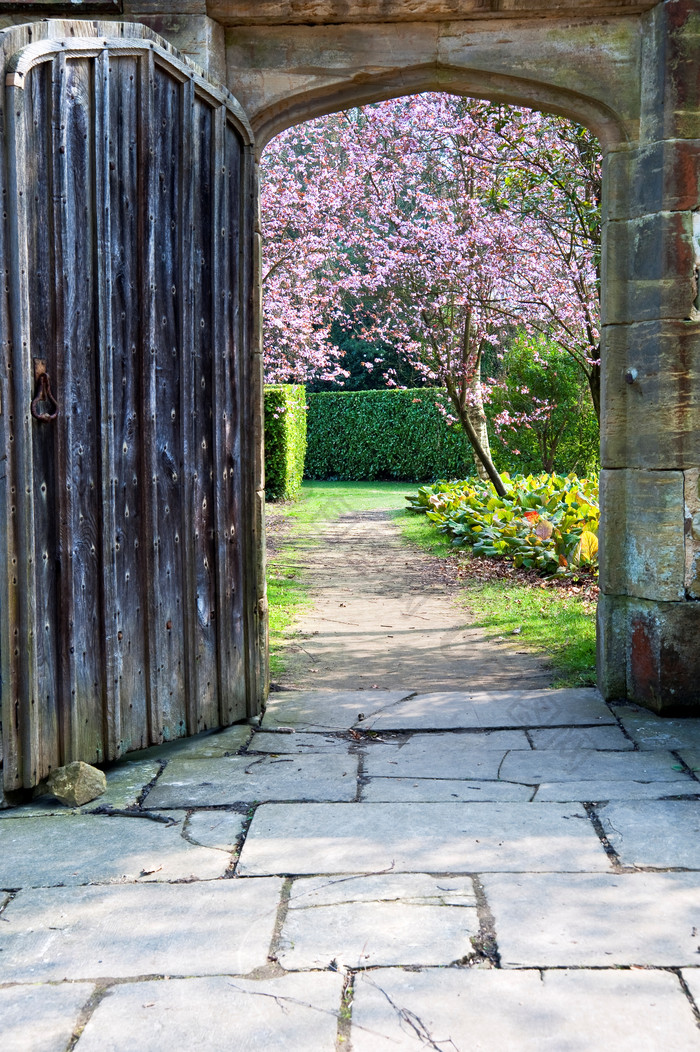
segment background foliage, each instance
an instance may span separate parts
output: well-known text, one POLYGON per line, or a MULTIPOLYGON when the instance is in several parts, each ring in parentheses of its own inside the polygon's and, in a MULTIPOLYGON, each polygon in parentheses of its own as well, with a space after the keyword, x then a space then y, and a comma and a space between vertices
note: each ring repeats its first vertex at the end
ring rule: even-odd
POLYGON ((485 370, 489 393, 486 412, 492 434, 492 453, 500 470, 519 473, 597 474, 599 467, 599 427, 586 378, 572 357, 556 343, 540 335, 521 332, 506 341, 503 355, 485 370))
POLYGON ((306 393, 304 387, 299 385, 266 385, 264 400, 265 432, 265 475, 267 500, 294 500, 299 496, 303 477, 307 440, 306 411, 306 393))
POLYGON ((434 388, 408 390, 344 391, 323 392, 308 395, 308 447, 305 475, 312 479, 360 480, 391 479, 416 481, 463 477, 474 470, 472 453, 459 426, 448 425, 437 404, 445 401, 444 393, 434 388))

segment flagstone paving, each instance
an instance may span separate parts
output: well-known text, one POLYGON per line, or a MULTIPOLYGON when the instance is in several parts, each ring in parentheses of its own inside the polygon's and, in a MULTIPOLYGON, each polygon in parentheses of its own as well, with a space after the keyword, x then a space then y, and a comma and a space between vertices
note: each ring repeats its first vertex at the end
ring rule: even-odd
POLYGON ((177 1052, 280 1048, 310 1052, 405 1050, 551 1052, 700 1050, 700 720, 662 720, 631 705, 606 706, 594 690, 413 692, 409 685, 394 691, 282 691, 274 694, 264 720, 162 747, 107 770, 107 794, 81 809, 66 809, 47 796, 0 813, 0 1046, 3 1052, 177 1052))

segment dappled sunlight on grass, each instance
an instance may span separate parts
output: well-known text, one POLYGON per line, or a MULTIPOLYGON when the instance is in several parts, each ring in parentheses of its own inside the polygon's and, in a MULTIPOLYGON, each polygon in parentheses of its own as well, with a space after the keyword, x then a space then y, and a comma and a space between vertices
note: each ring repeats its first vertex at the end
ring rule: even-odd
POLYGON ((544 655, 557 672, 552 686, 595 686, 595 604, 584 599, 549 589, 545 590, 536 585, 495 581, 490 583, 472 584, 462 595, 462 599, 476 617, 474 624, 485 629, 491 638, 515 638, 518 645, 544 655))

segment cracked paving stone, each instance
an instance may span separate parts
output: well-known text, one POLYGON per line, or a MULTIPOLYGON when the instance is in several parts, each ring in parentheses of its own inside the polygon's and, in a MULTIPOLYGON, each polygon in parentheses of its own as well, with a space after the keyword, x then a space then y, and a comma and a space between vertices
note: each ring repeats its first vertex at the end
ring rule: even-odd
POLYGON ((530 748, 524 733, 517 732, 495 732, 486 735, 416 734, 404 742, 380 742, 368 744, 366 752, 364 769, 367 776, 473 779, 496 779, 506 751, 513 749, 525 750, 530 748))
POLYGON ((689 779, 687 783, 679 782, 596 781, 580 781, 549 783, 542 783, 537 790, 534 799, 536 803, 545 802, 604 801, 615 800, 653 800, 676 796, 684 796, 696 793, 700 794, 700 784, 695 784, 689 779))
POLYGON ((280 940, 279 963, 287 970, 326 968, 334 961, 338 967, 349 968, 398 965, 448 965, 474 953, 470 938, 478 935, 479 927, 474 890, 470 879, 450 877, 433 877, 422 874, 390 874, 336 879, 325 877, 303 878, 294 882, 288 911, 280 940))
POLYGON ((152 809, 183 808, 244 802, 284 800, 313 800, 348 801, 356 798, 358 757, 321 754, 280 757, 266 755, 223 758, 208 761, 179 758, 170 762, 153 789, 148 793, 143 806, 152 809))
POLYGON ((210 759, 235 754, 250 741, 254 728, 248 724, 237 724, 220 730, 208 731, 190 738, 182 738, 167 742, 132 755, 140 757, 156 757, 166 761, 181 756, 193 759, 210 759))
POLYGON ((526 802, 532 799, 535 792, 533 787, 504 782, 446 779, 383 777, 372 777, 362 786, 362 800, 369 802, 448 802, 453 801, 486 802, 515 801, 526 802))
POLYGON ((246 816, 242 814, 217 810, 195 812, 189 816, 186 828, 187 837, 204 847, 230 852, 234 849, 238 840, 242 833, 246 820, 246 816))
POLYGON ((689 869, 700 870, 700 801, 664 801, 609 803, 597 809, 605 833, 624 866, 689 869))
POLYGON ((420 695, 409 699, 363 722, 362 726, 368 729, 387 731, 475 729, 598 725, 617 721, 596 690, 585 688, 575 689, 511 691, 483 693, 455 692, 439 692, 420 695))
POLYGON ((182 837, 182 823, 167 825, 140 818, 79 815, 68 812, 62 816, 19 819, 0 823, 0 886, 6 888, 142 881, 170 881, 190 878, 208 880, 224 876, 228 861, 220 852, 193 845, 182 837))
POLYGON ((682 973, 684 979, 687 984, 696 1006, 700 1009, 700 969, 684 969, 682 973))
POLYGON ((595 1049, 613 1049, 617 1052, 661 1052, 666 1049, 698 1049, 700 1043, 691 1008, 675 975, 666 972, 601 970, 597 971, 517 971, 458 969, 432 969, 419 972, 389 970, 358 974, 355 984, 351 1038, 353 1052, 422 1052, 426 1049, 438 1049, 442 1052, 590 1052, 595 1049))
POLYGON ((337 752, 347 752, 352 743, 347 740, 328 736, 318 732, 297 732, 290 734, 267 732, 258 732, 254 736, 248 749, 248 753, 260 752, 274 754, 287 754, 337 752))
POLYGON ((279 726, 294 726, 302 730, 347 730, 356 725, 360 712, 366 717, 390 707, 410 695, 410 691, 393 691, 368 690, 364 691, 294 691, 270 696, 263 720, 263 729, 272 730, 279 726))
POLYGON ((678 768, 678 762, 671 754, 663 751, 652 753, 635 753, 569 749, 565 750, 538 750, 511 752, 507 755, 500 769, 500 779, 528 784, 535 784, 574 781, 599 781, 682 782, 691 787, 688 791, 693 791, 691 777, 678 768))
POLYGON ((678 750, 678 753, 695 776, 694 780, 696 792, 700 791, 700 748, 694 749, 686 749, 678 750))
POLYGON ((530 731, 530 736, 534 748, 538 750, 564 750, 581 749, 604 750, 634 750, 634 743, 627 738, 619 727, 610 725, 595 727, 566 727, 535 729, 530 731))
POLYGON ((615 711, 625 729, 641 750, 655 750, 659 749, 676 750, 687 748, 700 748, 700 718, 678 719, 661 718, 653 713, 630 704, 614 705, 615 711))
POLYGON ((260 1052, 280 1048, 287 1052, 335 1052, 343 979, 340 973, 307 974, 289 974, 276 979, 254 980, 225 976, 194 979, 174 979, 158 982, 141 982, 112 988, 93 1014, 76 1046, 77 1052, 173 1052, 200 1049, 209 1052, 260 1052))
POLYGON ((275 923, 282 882, 273 878, 247 881, 212 881, 184 884, 115 885, 25 890, 16 895, 3 914, 2 981, 34 982, 158 975, 205 975, 249 972, 266 964, 268 950, 275 923))
POLYGON ((374 872, 390 869, 406 872, 555 871, 608 871, 608 858, 583 808, 551 805, 480 803, 352 803, 348 804, 264 805, 257 809, 243 847, 238 872, 246 876, 272 873, 313 874, 321 868, 328 873, 374 872))
POLYGON ((544 967, 633 965, 659 967, 697 966, 700 923, 700 879, 696 873, 666 873, 499 875, 485 874, 482 880, 494 918, 503 967, 544 967))
POLYGON ((92 995, 94 986, 86 984, 67 984, 62 986, 33 985, 24 987, 18 986, 0 989, 0 1042, 3 1052, 64 1052, 69 1045, 82 1008, 92 995))

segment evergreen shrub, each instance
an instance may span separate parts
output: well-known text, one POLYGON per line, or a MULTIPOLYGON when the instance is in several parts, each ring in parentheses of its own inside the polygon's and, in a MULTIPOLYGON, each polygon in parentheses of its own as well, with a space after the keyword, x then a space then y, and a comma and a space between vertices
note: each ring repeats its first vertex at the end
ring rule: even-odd
POLYGON ((302 385, 266 385, 264 392, 265 458, 266 500, 295 500, 299 495, 303 477, 307 438, 306 409, 306 392, 302 385))
POLYGON ((305 472, 306 478, 361 481, 387 479, 415 481, 462 478, 474 473, 474 463, 470 447, 460 427, 447 424, 436 403, 447 404, 445 393, 435 388, 421 388, 409 390, 330 391, 308 394, 308 444, 305 472))

